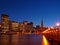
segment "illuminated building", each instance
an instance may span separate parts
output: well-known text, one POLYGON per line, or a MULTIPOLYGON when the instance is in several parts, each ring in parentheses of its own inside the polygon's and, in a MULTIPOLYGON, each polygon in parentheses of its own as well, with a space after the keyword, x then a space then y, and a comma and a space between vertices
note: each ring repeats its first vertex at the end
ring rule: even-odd
POLYGON ((36 27, 36 31, 41 31, 41 29, 40 25, 37 25, 36 27))
POLYGON ((32 31, 36 31, 36 26, 35 28, 34 26, 32 31))
POLYGON ((23 32, 25 32, 27 28, 28 21, 25 21, 24 19, 23 24, 23 32))
POLYGON ((9 20, 9 16, 5 14, 2 14, 1 18, 2 16, 1 21, 2 19, 0 26, 0 30, 4 31, 2 32, 11 31, 20 31, 25 32, 38 31, 44 31, 46 29, 43 24, 43 20, 41 20, 41 25, 42 26, 38 25, 34 28, 33 27, 33 22, 29 22, 25 20, 23 22, 19 23, 18 22, 9 20))
POLYGON ((44 27, 43 20, 41 20, 41 31, 43 31, 47 29, 48 29, 48 27, 44 27))
POLYGON ((41 20, 41 30, 43 30, 44 25, 43 24, 43 20, 41 20))
POLYGON ((2 14, 2 18, 1 27, 3 32, 9 31, 9 16, 5 14, 2 14))
POLYGON ((26 29, 26 30, 24 31, 29 32, 33 30, 33 22, 31 22, 27 24, 26 29))
POLYGON ((24 27, 23 23, 19 23, 18 29, 20 29, 18 30, 22 32, 24 28, 24 27))
POLYGON ((9 26, 9 30, 14 31, 18 31, 18 27, 19 23, 15 21, 10 21, 9 26))
POLYGON ((20 25, 17 27, 19 27, 19 31, 25 32, 29 32, 33 30, 33 22, 28 23, 27 21, 23 21, 23 22, 18 24, 20 25))
POLYGON ((1 30, 1 22, 0 24, 0 32, 1 30))

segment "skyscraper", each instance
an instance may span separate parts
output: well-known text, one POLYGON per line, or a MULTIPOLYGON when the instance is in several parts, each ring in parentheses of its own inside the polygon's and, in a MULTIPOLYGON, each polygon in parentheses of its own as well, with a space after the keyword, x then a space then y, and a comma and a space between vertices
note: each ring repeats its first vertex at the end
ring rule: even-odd
POLYGON ((41 29, 42 31, 44 26, 43 23, 43 18, 41 21, 41 29))

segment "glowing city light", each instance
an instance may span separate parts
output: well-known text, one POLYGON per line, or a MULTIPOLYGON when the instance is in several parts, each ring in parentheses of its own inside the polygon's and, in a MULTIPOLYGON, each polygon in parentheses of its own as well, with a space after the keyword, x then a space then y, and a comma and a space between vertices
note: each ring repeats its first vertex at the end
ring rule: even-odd
POLYGON ((56 26, 60 26, 60 23, 56 23, 56 26))

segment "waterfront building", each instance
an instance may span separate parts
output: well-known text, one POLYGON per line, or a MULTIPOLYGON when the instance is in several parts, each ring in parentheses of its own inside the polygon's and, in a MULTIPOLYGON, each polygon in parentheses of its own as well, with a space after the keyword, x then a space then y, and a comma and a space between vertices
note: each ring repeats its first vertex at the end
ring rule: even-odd
POLYGON ((36 31, 41 31, 41 29, 40 25, 36 25, 36 31))
POLYGON ((18 29, 21 33, 24 29, 24 24, 21 22, 20 21, 18 28, 18 29))
POLYGON ((28 23, 27 21, 24 21, 18 24, 20 25, 17 27, 19 27, 19 31, 25 32, 29 32, 33 30, 33 22, 28 23))
POLYGON ((0 24, 0 32, 1 30, 1 22, 0 24))
POLYGON ((36 26, 35 28, 34 26, 32 31, 36 31, 36 26))
POLYGON ((19 23, 15 21, 10 21, 9 26, 9 30, 14 31, 18 31, 18 29, 19 23))
POLYGON ((45 26, 44 28, 43 21, 42 19, 41 21, 41 25, 37 25, 36 27, 33 27, 33 22, 29 22, 25 20, 24 21, 19 23, 19 22, 9 20, 9 16, 5 14, 2 14, 1 18, 2 16, 1 20, 2 20, 0 24, 0 30, 4 32, 9 31, 17 31, 26 32, 30 32, 34 31, 32 32, 37 31, 43 31, 47 28, 45 26))
POLYGON ((27 24, 26 28, 26 32, 31 32, 33 29, 33 22, 31 22, 27 24))
POLYGON ((5 14, 2 14, 1 17, 2 17, 1 20, 2 20, 1 24, 1 28, 3 32, 9 31, 9 16, 5 14))
POLYGON ((28 21, 24 20, 23 23, 23 32, 25 32, 27 28, 28 21))

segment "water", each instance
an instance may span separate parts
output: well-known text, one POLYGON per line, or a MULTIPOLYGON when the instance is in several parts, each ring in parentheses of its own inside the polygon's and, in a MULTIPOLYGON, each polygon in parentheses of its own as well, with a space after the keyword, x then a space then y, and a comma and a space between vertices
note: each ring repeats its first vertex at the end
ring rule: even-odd
POLYGON ((45 36, 33 34, 18 34, 14 35, 0 35, 0 45, 49 45, 49 43, 45 37, 45 36))

